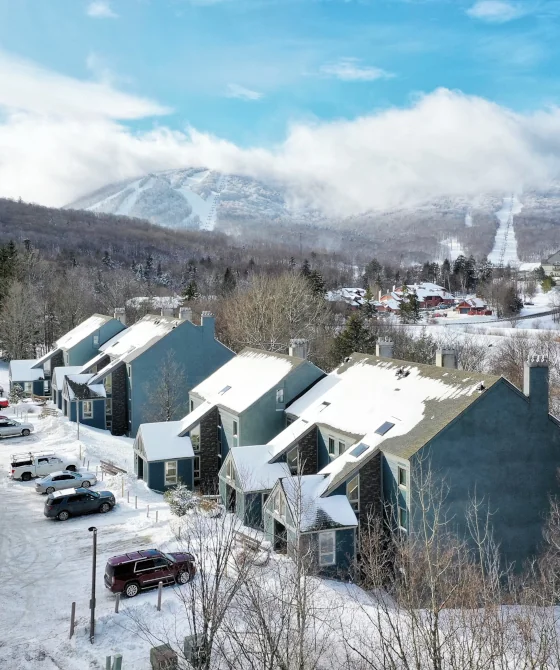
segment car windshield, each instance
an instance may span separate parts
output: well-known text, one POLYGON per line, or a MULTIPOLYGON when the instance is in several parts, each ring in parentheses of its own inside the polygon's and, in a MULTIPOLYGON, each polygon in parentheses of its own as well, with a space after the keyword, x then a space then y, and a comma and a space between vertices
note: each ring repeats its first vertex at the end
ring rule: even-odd
POLYGON ((162 552, 162 556, 163 556, 168 560, 173 563, 177 562, 176 561, 171 555, 166 553, 162 552))
POLYGON ((90 489, 89 493, 95 497, 99 497, 101 495, 97 492, 95 491, 91 491, 90 489))

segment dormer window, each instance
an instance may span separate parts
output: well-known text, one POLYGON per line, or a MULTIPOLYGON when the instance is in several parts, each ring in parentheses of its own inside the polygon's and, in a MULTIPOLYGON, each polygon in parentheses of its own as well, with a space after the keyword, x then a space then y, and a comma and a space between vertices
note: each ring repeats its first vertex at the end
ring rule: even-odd
POLYGON ((232 482, 235 478, 233 463, 231 457, 226 466, 226 478, 232 482))
POLYGON ((93 337, 93 346, 98 347, 99 345, 99 334, 94 334, 93 337))

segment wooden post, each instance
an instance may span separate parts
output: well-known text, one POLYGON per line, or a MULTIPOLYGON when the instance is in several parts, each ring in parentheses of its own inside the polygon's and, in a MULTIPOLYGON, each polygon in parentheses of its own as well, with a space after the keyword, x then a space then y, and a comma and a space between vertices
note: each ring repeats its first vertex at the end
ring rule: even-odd
POLYGON ((101 479, 103 482, 104 478, 104 471, 102 467, 101 472, 101 479))
POLYGON ((98 474, 98 467, 96 464, 96 474, 95 472, 97 478, 98 474))
POLYGON ((124 478, 125 477, 121 476, 121 497, 124 497, 124 478))
POLYGON ((162 596, 163 582, 159 580, 158 587, 158 593, 157 610, 161 612, 161 604, 162 596))
POLYGON ((149 517, 149 503, 147 506, 147 517, 149 517))
POLYGON ((128 489, 127 492, 127 503, 130 503, 130 493, 128 489))
POLYGON ((87 468, 89 472, 90 465, 90 462, 88 459, 87 464, 87 468))
POLYGON ((115 613, 119 613, 120 596, 120 592, 116 594, 115 607, 115 613))
POLYGON ((135 509, 137 509, 137 496, 135 496, 135 509))
POLYGON ((85 467, 86 459, 84 455, 83 460, 83 467, 85 467))
POLYGON ((120 654, 116 654, 114 658, 114 662, 112 670, 122 670, 122 655, 120 654))
POLYGON ((71 609, 71 613, 70 632, 69 636, 70 640, 73 636, 75 627, 75 617, 76 603, 72 601, 71 609))
POLYGON ((112 657, 110 656, 106 656, 106 670, 111 670, 112 661, 112 657))
POLYGON ((158 522, 158 518, 159 510, 156 510, 156 525, 158 522))

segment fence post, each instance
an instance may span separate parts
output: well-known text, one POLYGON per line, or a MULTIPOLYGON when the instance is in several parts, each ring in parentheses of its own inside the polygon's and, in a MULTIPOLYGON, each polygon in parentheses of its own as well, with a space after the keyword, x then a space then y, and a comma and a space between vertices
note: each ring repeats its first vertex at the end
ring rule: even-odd
POLYGON ((158 587, 158 591, 157 610, 161 612, 161 603, 163 586, 163 582, 159 580, 158 587))
POLYGON ((158 523, 158 518, 159 510, 156 510, 156 523, 158 523))
POLYGON ((130 503, 130 493, 128 489, 127 492, 127 503, 130 503))
POLYGON ((76 603, 72 601, 71 608, 71 615, 70 630, 70 634, 69 636, 70 640, 73 636, 75 627, 75 615, 76 603))
POLYGON ((135 496, 135 509, 137 509, 137 496, 135 496))
POLYGON ((112 661, 112 657, 110 656, 106 656, 106 670, 111 670, 112 661))
POLYGON ((83 467, 85 467, 86 459, 84 455, 83 460, 83 467))
POLYGON ((124 478, 125 477, 121 476, 121 497, 124 497, 124 478))
POLYGON ((122 670, 122 655, 120 654, 116 654, 114 658, 114 662, 113 665, 112 670, 122 670))
POLYGON ((147 517, 149 517, 149 503, 147 506, 147 517))
POLYGON ((97 478, 98 474, 98 467, 96 464, 96 474, 95 472, 97 478))
POLYGON ((87 464, 87 468, 89 472, 90 465, 90 462, 88 459, 87 464))
POLYGON ((120 592, 116 594, 115 607, 115 613, 119 613, 120 596, 120 592))

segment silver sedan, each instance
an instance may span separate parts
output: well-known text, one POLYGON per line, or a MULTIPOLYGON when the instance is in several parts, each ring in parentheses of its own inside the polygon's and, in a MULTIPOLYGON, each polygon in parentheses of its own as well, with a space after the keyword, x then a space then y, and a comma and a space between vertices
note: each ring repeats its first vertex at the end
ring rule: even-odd
POLYGON ((36 492, 49 494, 57 490, 75 488, 89 488, 97 483, 97 479, 95 474, 87 472, 80 472, 61 471, 54 472, 36 481, 36 492))

